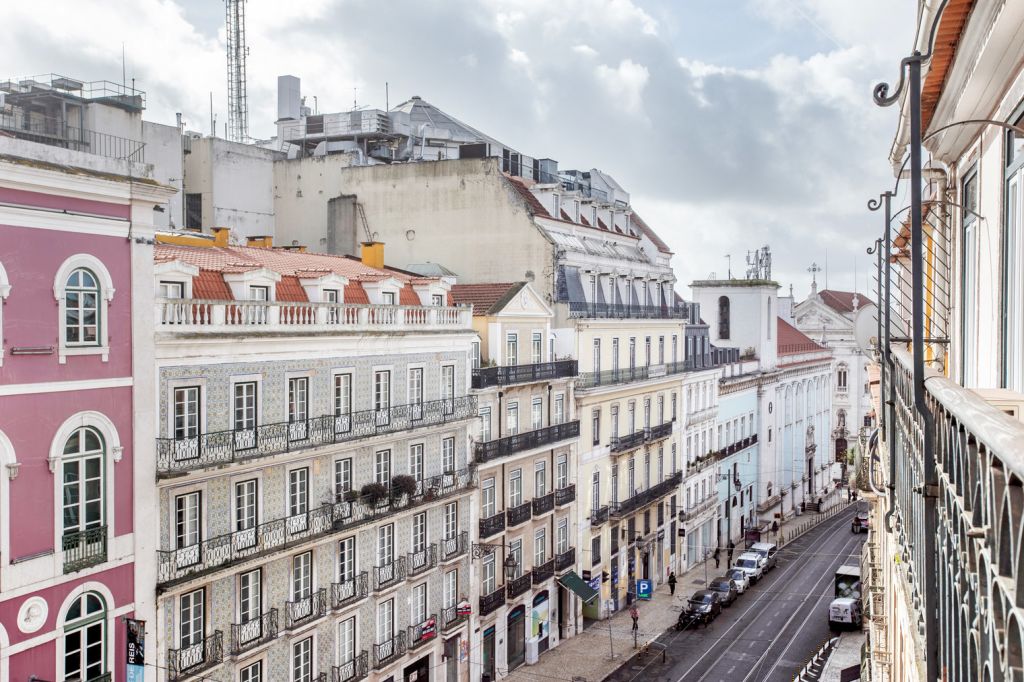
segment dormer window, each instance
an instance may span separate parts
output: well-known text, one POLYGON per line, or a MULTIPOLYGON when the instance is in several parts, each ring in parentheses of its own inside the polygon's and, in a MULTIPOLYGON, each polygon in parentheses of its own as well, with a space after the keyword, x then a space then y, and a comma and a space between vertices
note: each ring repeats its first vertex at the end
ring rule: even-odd
POLYGON ((383 291, 381 294, 382 300, 383 305, 396 305, 396 293, 392 291, 383 291))
POLYGON ((270 299, 270 289, 268 286, 258 285, 251 285, 249 288, 249 300, 255 301, 268 302, 270 299))
POLYGON ((158 287, 158 293, 159 297, 167 299, 181 299, 185 297, 185 288, 183 282, 167 281, 160 281, 158 287))
POLYGON ((443 307, 445 304, 445 297, 441 294, 431 294, 431 305, 437 307, 443 307))
POLYGON ((552 195, 553 199, 553 210, 552 215, 556 217, 560 216, 560 196, 556 193, 552 195))
POLYGON ((323 302, 330 303, 339 303, 339 290, 335 289, 323 289, 323 302))

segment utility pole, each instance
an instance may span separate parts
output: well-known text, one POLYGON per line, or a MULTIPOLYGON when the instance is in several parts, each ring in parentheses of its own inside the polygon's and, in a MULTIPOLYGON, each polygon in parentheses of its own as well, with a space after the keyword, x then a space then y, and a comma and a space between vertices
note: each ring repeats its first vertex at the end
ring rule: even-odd
POLYGON ((225 0, 226 13, 227 68, 228 102, 228 139, 238 142, 245 142, 249 140, 249 128, 246 85, 246 59, 248 52, 245 42, 245 22, 244 7, 246 0, 225 0))

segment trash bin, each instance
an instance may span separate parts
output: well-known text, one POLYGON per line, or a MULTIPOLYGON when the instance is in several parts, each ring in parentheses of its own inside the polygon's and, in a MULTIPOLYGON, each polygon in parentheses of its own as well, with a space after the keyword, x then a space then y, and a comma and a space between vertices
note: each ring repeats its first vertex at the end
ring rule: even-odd
POLYGON ((533 665, 537 663, 539 659, 539 639, 536 638, 526 640, 526 657, 525 661, 527 665, 533 665))

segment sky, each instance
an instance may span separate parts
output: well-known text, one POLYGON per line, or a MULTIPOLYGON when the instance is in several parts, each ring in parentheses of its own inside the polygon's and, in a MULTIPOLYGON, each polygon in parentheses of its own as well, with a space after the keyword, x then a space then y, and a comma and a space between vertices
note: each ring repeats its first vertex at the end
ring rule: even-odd
MULTIPOLYGON (((897 79, 899 60, 910 52, 915 26, 915 0, 295 0, 290 2, 250 0, 245 4, 250 131, 259 138, 274 134, 277 75, 299 75, 304 95, 323 112, 348 110, 354 105, 384 108, 386 82, 391 106, 416 95, 531 157, 556 159, 561 169, 601 168, 630 192, 633 208, 671 245, 680 294, 693 279, 726 276, 728 254, 734 275, 743 275, 746 252, 769 244, 774 258, 773 277, 802 300, 810 290, 810 264, 826 265, 830 288, 867 292, 871 260, 865 251, 880 230, 878 215, 867 211, 865 202, 893 184, 888 154, 896 125, 896 109, 879 109, 870 100, 874 83, 897 79)), ((180 111, 189 129, 210 132, 210 94, 221 134, 227 117, 224 6, 222 0, 49 0, 43 4, 3 3, 0 22, 5 28, 5 63, 12 77, 55 72, 86 80, 121 80, 122 71, 147 93, 146 119, 172 124, 180 111)))

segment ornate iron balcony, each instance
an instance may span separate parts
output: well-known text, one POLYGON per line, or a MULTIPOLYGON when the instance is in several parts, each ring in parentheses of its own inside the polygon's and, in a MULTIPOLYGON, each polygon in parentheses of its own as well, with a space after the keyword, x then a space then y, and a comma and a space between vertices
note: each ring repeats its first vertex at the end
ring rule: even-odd
POLYGON ((591 511, 591 526, 598 526, 608 521, 609 515, 609 506, 604 506, 591 511))
POLYGON ((610 443, 610 448, 611 452, 622 452, 628 450, 637 448, 643 445, 645 440, 645 432, 641 430, 625 436, 612 437, 610 443))
POLYGON ((576 498, 576 493, 575 484, 571 484, 563 488, 555 489, 555 506, 561 506, 572 503, 576 498))
POLYGON ((442 562, 451 560, 467 552, 469 544, 468 537, 468 532, 464 531, 455 536, 441 541, 440 557, 442 562))
POLYGON ((527 572, 520 576, 507 582, 507 599, 513 599, 521 595, 529 590, 531 586, 531 572, 527 572))
POLYGON ((405 557, 399 557, 390 563, 373 567, 374 581, 374 591, 381 591, 389 588, 406 579, 406 561, 405 557))
POLYGON ((575 564, 575 547, 570 547, 565 551, 555 556, 555 571, 563 571, 572 568, 575 564))
POLYGON ((418 552, 412 552, 407 555, 407 577, 410 578, 421 574, 433 568, 437 565, 437 548, 435 544, 431 544, 424 549, 418 552))
POLYGON ((469 615, 465 613, 460 614, 457 605, 453 605, 442 609, 441 616, 442 630, 447 631, 455 628, 468 621, 469 615))
POLYGON ((579 437, 579 421, 575 420, 513 435, 494 440, 475 443, 475 461, 482 463, 519 452, 535 448, 554 444, 560 441, 579 437))
POLYGON ((671 475, 663 481, 645 490, 635 494, 624 501, 616 503, 611 506, 611 515, 617 517, 628 515, 657 500, 676 491, 682 479, 681 471, 671 475))
POLYGON ((578 364, 576 360, 564 360, 524 365, 500 366, 472 369, 472 387, 477 389, 521 383, 545 381, 576 376, 578 372, 578 364))
POLYGON ((671 436, 673 429, 674 420, 652 427, 645 432, 645 440, 648 442, 653 442, 671 436))
POLYGON ((259 425, 253 429, 220 431, 200 434, 186 438, 158 438, 156 442, 157 477, 165 477, 184 472, 332 444, 471 418, 477 416, 477 396, 462 396, 453 398, 395 406, 379 410, 368 410, 340 415, 330 414, 299 421, 281 422, 259 425))
POLYGON ((490 517, 486 518, 480 520, 478 525, 479 529, 479 535, 481 539, 489 537, 503 531, 506 526, 506 513, 502 511, 490 517))
POLYGON ((231 624, 231 632, 229 652, 231 656, 237 656, 242 653, 271 640, 278 636, 278 612, 277 608, 272 608, 267 612, 246 622, 231 624))
POLYGON ((409 626, 407 639, 408 643, 408 648, 411 650, 436 639, 438 626, 436 614, 431 614, 429 617, 419 624, 409 626))
POLYGON ((693 308, 687 304, 669 306, 616 303, 595 303, 583 301, 567 301, 570 318, 619 319, 679 319, 693 322, 693 308))
POLYGON ((540 497, 536 497, 532 500, 533 512, 533 516, 538 516, 553 510, 555 505, 554 497, 555 496, 553 491, 540 497))
POLYGON ((214 631, 210 636, 190 646, 178 649, 170 649, 168 653, 168 672, 169 680, 175 681, 189 677, 223 662, 223 637, 221 631, 214 631))
POLYGON ((338 666, 332 666, 332 682, 355 682, 366 678, 369 672, 368 659, 368 651, 362 651, 353 659, 338 666))
POLYGON ((366 597, 368 593, 368 575, 365 571, 356 575, 350 580, 338 583, 331 583, 331 608, 336 610, 344 608, 366 597))
POLYGON ((532 506, 529 501, 507 510, 507 527, 511 528, 527 521, 531 518, 532 506))
POLYGON ((555 559, 550 559, 539 566, 535 566, 532 571, 532 581, 535 586, 551 578, 554 575, 555 559))
POLYGON ((406 643, 406 632, 400 631, 392 638, 381 643, 373 645, 374 668, 378 670, 386 666, 405 654, 407 648, 406 643))
POLYGON ((325 615, 328 610, 327 591, 325 587, 305 597, 292 601, 286 602, 286 629, 294 629, 325 615))
POLYGON ((493 592, 489 594, 480 597, 480 617, 485 616, 491 613, 505 603, 506 597, 506 587, 503 585, 493 592))
POLYGON ((63 558, 64 574, 72 573, 107 561, 107 525, 102 525, 62 535, 61 544, 63 558))

